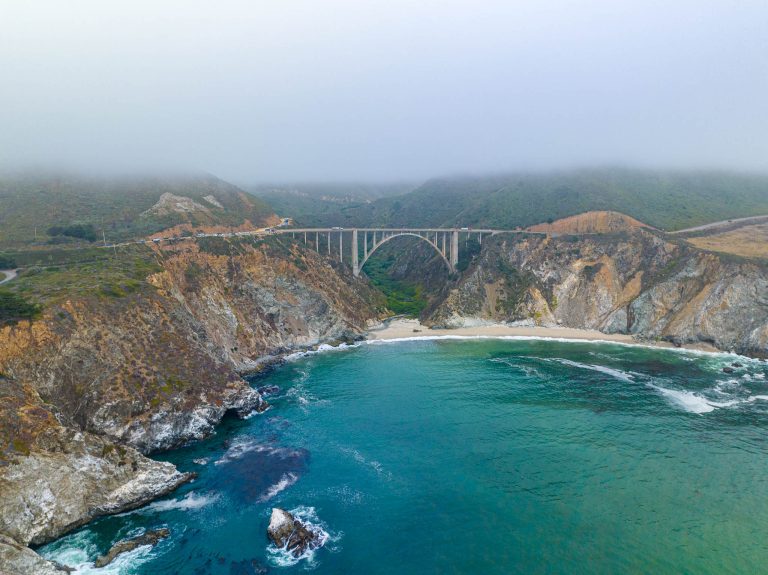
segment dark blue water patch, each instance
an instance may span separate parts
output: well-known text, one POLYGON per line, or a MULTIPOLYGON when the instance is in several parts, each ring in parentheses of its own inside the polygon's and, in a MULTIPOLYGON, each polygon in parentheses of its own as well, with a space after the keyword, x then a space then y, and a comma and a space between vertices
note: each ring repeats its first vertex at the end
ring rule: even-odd
POLYGON ((308 469, 310 454, 308 450, 303 448, 294 448, 279 446, 276 442, 271 444, 260 443, 255 439, 247 438, 232 444, 224 454, 213 465, 219 467, 208 482, 209 487, 218 491, 224 491, 245 503, 249 503, 268 500, 281 491, 296 482, 308 469))

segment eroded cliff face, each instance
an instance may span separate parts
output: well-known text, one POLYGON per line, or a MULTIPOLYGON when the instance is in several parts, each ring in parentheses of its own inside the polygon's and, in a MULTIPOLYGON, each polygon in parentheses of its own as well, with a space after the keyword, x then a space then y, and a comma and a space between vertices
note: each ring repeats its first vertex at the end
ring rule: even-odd
POLYGON ((593 329, 611 333, 626 333, 649 339, 662 339, 681 344, 706 342, 720 349, 763 356, 768 355, 768 270, 760 262, 725 257, 698 250, 643 229, 636 229, 617 234, 551 237, 528 235, 501 234, 484 241, 482 251, 448 294, 430 313, 427 321, 433 325, 452 326, 483 322, 519 322, 593 329))
MULTIPOLYGON (((342 266, 287 241, 189 241, 155 249, 160 271, 149 276, 138 290, 123 297, 92 296, 66 300, 47 307, 39 319, 0 328, 0 394, 4 407, 0 432, 3 450, 0 454, 0 532, 22 545, 42 543, 103 514, 142 504, 189 479, 169 464, 156 462, 141 455, 205 437, 227 412, 244 418, 269 407, 241 377, 242 372, 259 368, 264 360, 287 350, 356 337, 380 313, 381 297, 342 266)), ((6 546, 2 548, 15 557, 29 557, 6 546)))

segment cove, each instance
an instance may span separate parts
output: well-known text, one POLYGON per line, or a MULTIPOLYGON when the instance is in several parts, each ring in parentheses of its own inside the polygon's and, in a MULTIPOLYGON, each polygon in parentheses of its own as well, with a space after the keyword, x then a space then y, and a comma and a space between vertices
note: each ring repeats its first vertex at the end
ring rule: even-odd
POLYGON ((39 550, 46 557, 78 568, 78 573, 168 574, 319 573, 729 573, 762 571, 766 558, 763 542, 768 538, 768 387, 766 363, 743 359, 733 374, 722 373, 733 357, 618 345, 530 340, 426 340, 363 345, 335 352, 298 357, 253 382, 255 386, 278 386, 270 411, 243 421, 227 420, 210 439, 161 456, 200 477, 168 497, 133 512, 101 519, 39 550), (270 546, 264 532, 273 506, 285 507, 326 532, 326 545, 298 560, 270 546), (91 563, 118 540, 157 527, 168 527, 172 535, 153 548, 137 548, 101 570, 91 563))

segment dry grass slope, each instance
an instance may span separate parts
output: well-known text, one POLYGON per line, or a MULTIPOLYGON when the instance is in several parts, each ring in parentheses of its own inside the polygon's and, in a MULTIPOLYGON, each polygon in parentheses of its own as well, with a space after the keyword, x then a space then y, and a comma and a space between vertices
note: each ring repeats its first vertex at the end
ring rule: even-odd
POLYGON ((768 224, 757 224, 743 227, 722 233, 707 236, 691 238, 687 241, 693 245, 702 249, 752 258, 768 258, 768 224))

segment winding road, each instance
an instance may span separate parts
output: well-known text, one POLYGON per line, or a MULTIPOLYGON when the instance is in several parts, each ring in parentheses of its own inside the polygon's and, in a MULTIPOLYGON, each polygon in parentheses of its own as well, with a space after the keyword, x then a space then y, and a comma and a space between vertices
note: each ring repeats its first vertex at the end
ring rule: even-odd
POLYGON ((695 232, 713 229, 727 227, 734 225, 744 225, 768 222, 768 215, 759 215, 757 216, 753 216, 720 221, 694 227, 670 232, 670 234, 682 234, 691 232, 695 232))
POLYGON ((12 269, 10 270, 0 270, 0 274, 2 274, 2 278, 0 278, 0 285, 10 281, 15 278, 17 274, 17 270, 12 269))

